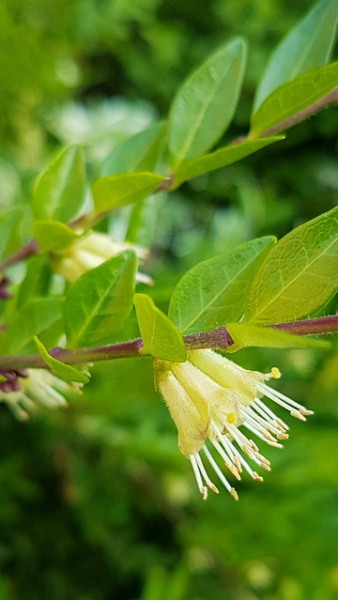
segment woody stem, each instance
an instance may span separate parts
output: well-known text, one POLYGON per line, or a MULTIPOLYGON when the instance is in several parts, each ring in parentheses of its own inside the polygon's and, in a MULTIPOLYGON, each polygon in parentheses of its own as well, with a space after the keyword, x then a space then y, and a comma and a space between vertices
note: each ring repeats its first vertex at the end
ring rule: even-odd
MULTIPOLYGON (((138 338, 127 342, 90 348, 66 349, 56 347, 49 351, 49 355, 66 364, 74 365, 111 360, 119 358, 131 358, 141 356, 142 340, 138 338)), ((293 334, 302 335, 332 333, 338 331, 338 315, 293 322, 277 324, 270 327, 293 334)), ((182 336, 187 349, 201 349, 205 348, 224 349, 234 343, 224 326, 211 331, 182 336)), ((39 354, 30 355, 6 355, 0 356, 0 370, 18 370, 28 368, 49 368, 39 354)))

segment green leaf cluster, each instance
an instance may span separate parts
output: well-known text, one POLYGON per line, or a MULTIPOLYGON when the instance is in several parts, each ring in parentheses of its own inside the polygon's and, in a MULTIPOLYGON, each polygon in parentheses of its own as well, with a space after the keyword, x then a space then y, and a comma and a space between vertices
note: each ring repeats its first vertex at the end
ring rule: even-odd
MULTIPOLYGON (((104 160, 99 176, 89 185, 83 150, 76 145, 68 146, 53 158, 38 177, 32 192, 30 230, 42 259, 33 261, 19 287, 17 305, 6 313, 10 323, 6 337, 7 351, 29 351, 35 334, 46 345, 65 336, 67 347, 73 349, 116 340, 117 333, 126 338, 135 328, 135 319, 131 315, 139 262, 134 251, 121 245, 116 252, 80 246, 81 240, 89 240, 92 227, 97 225, 107 236, 115 214, 124 218, 124 237, 130 242, 151 244, 158 223, 159 205, 158 196, 161 191, 173 191, 188 180, 231 165, 264 148, 267 156, 269 146, 285 138, 278 133, 335 100, 338 87, 337 63, 328 64, 336 36, 337 4, 331 0, 320 0, 313 9, 280 45, 270 59, 257 90, 248 136, 224 142, 238 105, 247 64, 247 45, 241 37, 234 37, 222 44, 185 80, 172 101, 167 120, 152 125, 116 146, 104 160), (61 261, 78 261, 83 272, 70 287, 67 283, 57 284, 42 255, 49 255, 51 270, 61 261), (60 288, 49 296, 54 284, 60 288)), ((156 306, 150 296, 140 293, 134 296, 137 320, 143 341, 142 352, 164 360, 185 361, 186 353, 182 335, 206 332, 233 322, 235 344, 232 350, 248 345, 287 345, 289 337, 272 330, 258 340, 257 329, 309 316, 325 305, 337 290, 337 218, 335 209, 293 230, 278 242, 270 235, 253 239, 197 264, 184 274, 174 289, 169 306, 168 316, 156 306)), ((5 253, 19 214, 16 208, 0 214, 0 252, 5 253)), ((67 282, 66 266, 62 273, 67 282)))
POLYGON ((173 99, 167 121, 155 124, 118 145, 106 158, 101 168, 101 175, 91 186, 91 210, 85 217, 83 213, 88 204, 88 186, 82 152, 77 146, 68 147, 52 160, 36 181, 31 202, 34 216, 33 231, 42 252, 58 252, 71 243, 72 232, 60 227, 70 222, 81 229, 89 227, 110 213, 128 205, 134 205, 128 234, 133 241, 148 240, 146 234, 137 234, 146 228, 151 212, 156 220, 156 208, 152 205, 151 211, 147 210, 149 196, 164 190, 174 190, 187 180, 230 165, 284 138, 273 134, 285 129, 335 100, 335 91, 338 86, 337 64, 326 65, 331 55, 336 35, 337 7, 333 0, 321 0, 278 47, 267 66, 257 91, 251 122, 251 130, 247 136, 213 149, 229 128, 237 107, 244 78, 247 59, 246 42, 238 36, 220 46, 183 84, 173 99))
MULTIPOLYGON (((203 261, 192 268, 181 278, 172 295, 169 308, 169 317, 173 325, 183 334, 197 333, 225 326, 235 342, 235 346, 229 346, 228 351, 232 352, 247 346, 275 347, 279 348, 296 347, 326 346, 325 342, 293 335, 266 327, 287 322, 292 322, 315 313, 329 301, 338 288, 338 209, 336 208, 298 227, 276 243, 275 238, 270 237, 253 240, 231 251, 203 261)), ((164 358, 161 346, 168 338, 168 319, 144 299, 136 301, 138 321, 146 352, 160 358, 164 358), (155 314, 161 314, 161 321, 155 326, 155 314)), ((173 342, 169 342, 172 348, 171 360, 183 360, 173 342)))

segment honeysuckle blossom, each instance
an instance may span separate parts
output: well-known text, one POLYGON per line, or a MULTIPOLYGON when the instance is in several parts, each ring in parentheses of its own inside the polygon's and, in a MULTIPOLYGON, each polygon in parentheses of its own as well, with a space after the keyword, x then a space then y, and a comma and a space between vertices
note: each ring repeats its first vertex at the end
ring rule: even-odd
POLYGON ((261 400, 263 396, 287 410, 291 416, 303 421, 313 413, 281 393, 266 385, 266 380, 280 378, 280 371, 274 367, 269 374, 246 370, 228 359, 211 350, 193 350, 188 353, 188 360, 182 364, 155 360, 155 377, 157 388, 161 393, 167 405, 178 430, 178 446, 183 455, 190 460, 198 487, 205 500, 209 488, 218 494, 218 489, 209 477, 200 454, 201 449, 207 461, 229 493, 237 500, 237 493, 219 466, 206 444, 208 440, 230 472, 240 481, 243 469, 247 471, 252 478, 259 481, 264 480, 251 466, 248 460, 264 470, 270 471, 270 462, 261 454, 257 445, 251 438, 251 433, 273 447, 282 448, 280 441, 288 438, 288 425, 283 421, 261 400))
MULTIPOLYGON (((68 282, 72 283, 86 271, 98 266, 108 259, 122 251, 128 249, 134 250, 140 261, 146 260, 149 253, 147 249, 131 244, 114 242, 108 234, 92 231, 77 239, 63 250, 53 254, 51 258, 52 267, 55 272, 63 276, 68 282)), ((138 272, 135 280, 141 283, 152 284, 152 280, 148 275, 138 272)))
POLYGON ((4 402, 13 413, 20 420, 25 420, 29 419, 30 414, 36 410, 36 402, 51 408, 57 408, 66 406, 67 402, 64 396, 71 392, 72 388, 69 384, 55 376, 45 369, 30 369, 23 371, 13 371, 5 372, 1 371, 2 377, 6 379, 0 383, 0 402, 4 402))

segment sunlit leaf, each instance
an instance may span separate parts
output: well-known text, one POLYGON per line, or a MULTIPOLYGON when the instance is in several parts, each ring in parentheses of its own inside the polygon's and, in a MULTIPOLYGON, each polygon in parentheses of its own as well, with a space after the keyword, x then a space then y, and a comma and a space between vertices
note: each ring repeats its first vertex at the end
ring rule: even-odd
POLYGON ((55 221, 54 222, 48 221, 35 221, 32 227, 33 235, 39 246, 40 250, 47 252, 54 252, 63 249, 79 237, 73 230, 62 223, 55 221))
POLYGON ((330 59, 331 54, 336 35, 338 7, 336 0, 320 0, 305 17, 288 35, 277 48, 271 57, 257 90, 254 105, 254 112, 259 106, 276 88, 306 72, 326 64, 330 59))
POLYGON ((228 321, 234 321, 240 319, 243 314, 246 305, 248 293, 257 270, 267 253, 275 243, 275 237, 266 237, 250 241, 232 250, 201 262, 188 271, 181 279, 177 285, 172 296, 169 309, 169 317, 182 333, 195 333, 213 329, 223 325, 228 321))
POLYGON ((142 200, 155 191, 155 190, 165 178, 151 173, 136 172, 138 173, 127 173, 119 175, 109 176, 98 179, 93 185, 92 190, 95 208, 96 212, 103 212, 113 210, 125 205, 133 203, 142 200))
POLYGON ((246 140, 240 143, 222 148, 214 152, 200 157, 189 162, 185 162, 180 166, 175 174, 174 184, 170 186, 170 189, 174 189, 183 182, 197 176, 229 165, 255 152, 260 149, 277 141, 283 140, 284 136, 271 137, 265 139, 261 138, 258 140, 246 140))
POLYGON ((257 324, 266 325, 295 320, 308 315, 326 303, 336 291, 338 286, 338 207, 298 227, 281 239, 265 258, 258 271, 252 285, 245 316, 245 321, 257 324))
POLYGON ((134 301, 138 323, 143 343, 142 354, 149 354, 154 357, 159 359, 178 362, 182 362, 186 360, 186 349, 183 341, 182 336, 176 327, 162 311, 156 307, 152 299, 147 294, 135 294, 134 301))
POLYGON ((227 348, 227 352, 234 352, 245 347, 289 348, 321 347, 326 348, 330 346, 329 342, 305 336, 299 336, 275 329, 266 327, 261 327, 244 323, 227 323, 225 327, 235 343, 227 348))
POLYGON ((152 171, 156 166, 164 142, 166 123, 157 123, 129 138, 124 142, 116 147, 104 161, 101 170, 101 176, 107 176, 130 172, 143 171, 152 171))
POLYGON ((306 73, 278 88, 265 100, 258 110, 253 116, 251 129, 249 137, 254 138, 261 134, 266 135, 270 132, 273 133, 276 129, 279 131, 285 129, 293 124, 293 117, 304 112, 303 118, 307 117, 307 109, 313 108, 310 114, 316 110, 317 103, 323 100, 323 106, 318 105, 317 111, 326 105, 324 99, 334 90, 338 87, 338 62, 326 66, 306 73))
POLYGON ((191 160, 200 156, 209 150, 222 135, 231 121, 236 107, 242 83, 246 60, 246 47, 244 41, 240 38, 236 38, 224 45, 203 63, 187 80, 182 86, 174 100, 169 117, 169 158, 172 170, 176 171, 179 164, 184 160, 191 160))

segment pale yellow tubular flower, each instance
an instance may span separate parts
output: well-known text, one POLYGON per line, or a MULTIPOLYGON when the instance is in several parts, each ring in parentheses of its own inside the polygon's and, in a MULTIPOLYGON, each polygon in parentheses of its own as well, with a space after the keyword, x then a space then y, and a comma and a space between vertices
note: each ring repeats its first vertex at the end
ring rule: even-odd
MULTIPOLYGON (((62 275, 68 282, 72 283, 80 276, 87 271, 98 266, 113 256, 124 250, 130 249, 134 250, 137 256, 140 261, 145 260, 149 254, 148 250, 132 244, 114 242, 108 234, 92 231, 77 239, 66 248, 61 251, 53 253, 51 260, 52 267, 55 273, 62 275)), ((150 285, 153 283, 151 278, 146 274, 138 272, 136 276, 136 281, 150 285)))
POLYGON ((265 382, 272 378, 276 379, 280 377, 280 371, 274 367, 269 374, 246 370, 228 359, 210 350, 193 350, 188 353, 188 360, 183 363, 174 363, 155 361, 155 375, 157 387, 164 399, 178 429, 179 447, 183 455, 190 459, 197 484, 205 500, 208 488, 218 492, 216 487, 209 477, 199 453, 203 450, 204 455, 226 489, 237 499, 237 493, 225 476, 210 452, 205 442, 209 440, 228 469, 239 480, 244 468, 251 477, 258 481, 264 480, 250 465, 248 459, 264 470, 270 470, 270 462, 261 454, 254 440, 246 436, 240 428, 242 426, 269 445, 282 448, 280 441, 288 438, 288 425, 261 401, 262 395, 289 411, 291 415, 301 420, 306 420, 306 416, 313 413, 284 395, 268 386, 265 382))
POLYGON ((66 395, 73 391, 73 388, 68 384, 44 369, 27 369, 27 376, 18 378, 18 390, 6 392, 0 391, 0 402, 4 402, 13 413, 18 420, 28 420, 31 413, 36 412, 36 402, 51 408, 61 408, 67 406, 66 395))

